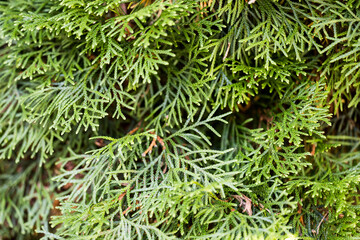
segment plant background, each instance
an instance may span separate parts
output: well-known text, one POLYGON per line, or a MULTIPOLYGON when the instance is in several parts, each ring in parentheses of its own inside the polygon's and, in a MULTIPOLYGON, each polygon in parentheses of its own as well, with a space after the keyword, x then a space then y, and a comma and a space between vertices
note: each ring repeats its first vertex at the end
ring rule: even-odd
POLYGON ((344 239, 359 238, 359 147, 360 1, 310 0, 293 1, 285 0, 140 0, 0 0, 0 239, 293 239, 344 239))

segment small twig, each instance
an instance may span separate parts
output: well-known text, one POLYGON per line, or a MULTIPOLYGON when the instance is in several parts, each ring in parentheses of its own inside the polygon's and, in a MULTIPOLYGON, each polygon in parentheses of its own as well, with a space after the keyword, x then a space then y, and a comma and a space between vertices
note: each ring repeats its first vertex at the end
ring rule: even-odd
POLYGON ((310 156, 314 156, 316 151, 316 144, 313 144, 312 146, 312 150, 310 154, 312 155, 310 156))
POLYGON ((130 205, 127 209, 122 212, 122 214, 127 216, 128 211, 130 210, 132 206, 130 205))
POLYGON ((327 217, 328 213, 326 213, 321 220, 318 226, 317 225, 316 234, 317 236, 319 233, 320 227, 322 223, 325 219, 327 217))
POLYGON ((132 135, 134 133, 139 129, 142 122, 143 121, 141 121, 137 123, 135 127, 136 128, 133 128, 130 132, 129 130, 128 135, 132 135))
POLYGON ((260 210, 261 210, 265 209, 267 212, 271 214, 270 210, 268 208, 264 208, 264 205, 260 203, 259 202, 260 210))
MULTIPOLYGON (((119 201, 123 199, 126 194, 128 190, 126 190, 121 194, 119 195, 118 199, 119 201)), ((129 184, 127 183, 123 183, 120 185, 124 185, 126 186, 129 184)), ((133 185, 131 188, 130 186, 130 192, 134 187, 133 185)))
MULTIPOLYGON (((298 209, 297 213, 300 214, 302 214, 302 206, 298 201, 298 209)), ((301 215, 300 218, 300 222, 304 227, 305 225, 303 218, 303 215, 301 215)))
POLYGON ((157 135, 157 140, 161 145, 164 151, 166 149, 163 139, 158 136, 157 135))
POLYGON ((231 43, 229 42, 224 56, 223 59, 224 62, 227 57, 230 49, 231 43))
POLYGON ((121 194, 120 195, 118 198, 119 201, 123 199, 123 198, 126 194, 126 191, 125 191, 121 194))
POLYGON ((135 127, 135 128, 131 130, 128 134, 129 135, 131 135, 139 129, 139 127, 135 127))
POLYGON ((243 212, 245 212, 250 216, 252 216, 252 200, 243 194, 241 195, 243 196, 237 195, 233 195, 234 198, 240 202, 239 206, 243 208, 243 212))
MULTIPOLYGON (((155 136, 152 141, 150 145, 142 155, 143 157, 147 156, 145 155, 150 152, 151 154, 153 147, 157 146, 156 145, 156 141, 158 141, 161 145, 164 151, 166 148, 166 147, 163 140, 160 136, 155 136)), ((154 132, 150 132, 151 134, 155 134, 154 132)))
POLYGON ((146 150, 143 154, 142 152, 142 156, 145 157, 147 153, 151 152, 149 153, 151 153, 154 146, 156 146, 156 138, 153 138, 153 139, 150 145, 146 150))
POLYGON ((163 170, 164 175, 165 174, 167 170, 167 165, 165 161, 165 168, 163 170))

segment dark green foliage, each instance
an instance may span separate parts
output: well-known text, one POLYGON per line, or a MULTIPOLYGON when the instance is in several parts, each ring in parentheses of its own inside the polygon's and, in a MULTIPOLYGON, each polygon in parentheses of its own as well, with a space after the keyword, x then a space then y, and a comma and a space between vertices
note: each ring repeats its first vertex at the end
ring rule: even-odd
POLYGON ((360 239, 359 103, 360 99, 360 1, 308 0, 95 0, 0 0, 0 239, 297 239, 360 239))

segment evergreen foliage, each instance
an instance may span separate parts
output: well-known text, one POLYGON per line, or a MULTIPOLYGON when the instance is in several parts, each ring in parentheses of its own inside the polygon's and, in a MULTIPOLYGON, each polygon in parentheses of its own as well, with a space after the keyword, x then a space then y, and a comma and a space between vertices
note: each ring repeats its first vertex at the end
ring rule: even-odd
POLYGON ((310 0, 0 0, 0 239, 287 239, 360 239, 360 121, 360 0, 310 0))

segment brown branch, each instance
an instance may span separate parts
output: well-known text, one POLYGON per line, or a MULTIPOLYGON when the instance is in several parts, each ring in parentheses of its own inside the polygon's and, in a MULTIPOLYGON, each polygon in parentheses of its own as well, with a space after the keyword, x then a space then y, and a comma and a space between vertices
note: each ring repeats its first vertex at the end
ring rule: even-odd
POLYGON ((250 216, 252 216, 252 200, 243 194, 241 195, 243 196, 237 195, 233 195, 234 198, 240 202, 239 206, 243 208, 243 212, 245 212, 250 216))
POLYGON ((121 194, 120 195, 118 198, 119 201, 123 199, 123 197, 126 195, 126 191, 121 194))
POLYGON ((225 53, 223 59, 224 62, 227 57, 230 49, 231 43, 229 42, 225 53))
MULTIPOLYGON (((126 190, 121 194, 119 195, 118 199, 119 201, 123 199, 126 194, 128 190, 126 190)), ((129 184, 127 183, 124 183, 120 185, 124 185, 126 186, 129 184)), ((130 186, 130 192, 134 187, 133 185, 131 188, 130 186)))
MULTIPOLYGON (((299 202, 298 205, 298 209, 297 213, 300 214, 302 214, 302 206, 299 202)), ((303 215, 301 215, 300 218, 300 223, 304 226, 305 226, 304 219, 303 220, 303 215)))
MULTIPOLYGON (((154 146, 155 147, 156 145, 156 141, 158 141, 161 145, 164 151, 166 148, 166 147, 163 140, 160 136, 155 136, 152 141, 149 147, 148 147, 144 153, 142 153, 142 156, 145 157, 146 155, 147 154, 152 152, 154 146)), ((150 132, 150 133, 155 135, 155 133, 154 132, 150 132)))
POLYGON ((266 209, 265 210, 270 214, 271 214, 270 210, 268 208, 264 208, 264 205, 260 203, 259 202, 260 210, 266 209))
POLYGON ((130 205, 127 209, 122 212, 123 215, 127 215, 128 211, 130 210, 132 206, 130 205))
POLYGON ((158 136, 157 135, 157 140, 161 145, 164 151, 166 149, 163 139, 158 136))
POLYGON ((165 163, 165 168, 163 170, 164 175, 165 174, 167 170, 167 165, 165 161, 164 165, 165 163))
POLYGON ((316 232, 317 236, 319 234, 319 230, 322 223, 325 219, 327 217, 328 213, 326 213, 321 220, 318 226, 317 227, 316 232))
POLYGON ((131 135, 137 131, 139 129, 142 122, 143 121, 141 121, 137 123, 135 127, 136 128, 134 128, 130 131, 129 131, 127 135, 131 135))
POLYGON ((149 153, 151 153, 154 146, 156 146, 156 138, 153 138, 153 139, 150 145, 146 150, 143 154, 142 152, 142 156, 145 157, 147 153, 151 152, 149 153))
POLYGON ((316 151, 316 147, 317 145, 316 144, 312 144, 312 150, 310 154, 312 155, 310 156, 314 156, 316 151))

